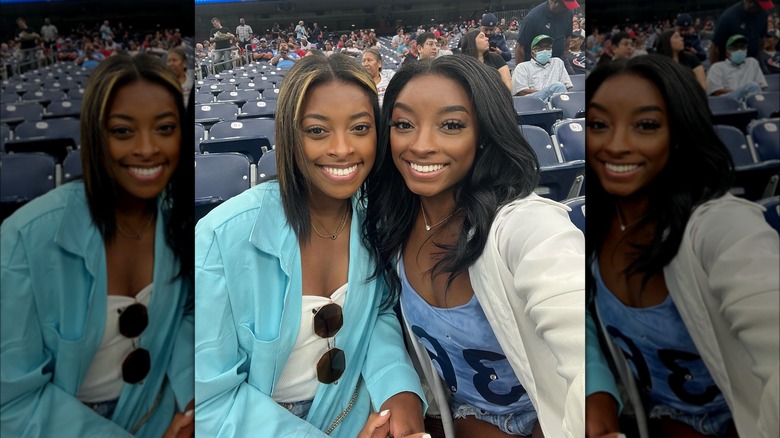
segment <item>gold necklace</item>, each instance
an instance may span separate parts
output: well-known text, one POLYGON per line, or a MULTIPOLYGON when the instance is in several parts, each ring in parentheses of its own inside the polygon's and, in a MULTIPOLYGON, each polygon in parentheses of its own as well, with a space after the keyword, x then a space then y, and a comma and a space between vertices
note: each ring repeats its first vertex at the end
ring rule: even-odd
POLYGON ((616 203, 615 206, 619 223, 619 225, 621 232, 625 231, 629 228, 635 225, 647 217, 647 213, 639 218, 631 223, 627 224, 627 225, 623 223, 622 216, 619 208, 616 203))
MULTIPOLYGON (((311 223, 312 227, 317 235, 323 238, 328 238, 332 240, 336 240, 337 236, 343 229, 346 223, 347 214, 349 210, 349 204, 343 213, 340 224, 338 228, 335 233, 329 235, 320 233, 315 226, 313 220, 311 223)), ((319 222, 319 220, 312 213, 312 217, 319 222)), ((324 225, 320 222, 323 227, 324 229, 324 225)))
POLYGON ((155 217, 155 213, 152 213, 148 221, 142 228, 138 233, 134 233, 131 228, 131 233, 126 233, 122 228, 120 223, 121 221, 117 216, 116 226, 117 224, 117 230, 125 237, 130 239, 141 240, 155 217))
POLYGON ((437 226, 443 223, 452 217, 461 210, 457 209, 454 211, 449 215, 435 224, 429 225, 427 219, 422 202, 420 203, 425 225, 426 232, 430 231, 432 228, 437 226))

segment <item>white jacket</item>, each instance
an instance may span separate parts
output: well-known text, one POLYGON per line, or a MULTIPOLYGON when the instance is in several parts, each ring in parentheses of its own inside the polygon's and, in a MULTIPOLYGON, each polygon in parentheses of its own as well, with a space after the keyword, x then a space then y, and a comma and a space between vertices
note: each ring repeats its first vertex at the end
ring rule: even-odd
MULTIPOLYGON (((471 285, 504 353, 535 407, 545 438, 584 437, 585 351, 584 318, 585 310, 584 277, 584 239, 582 233, 569 221, 568 207, 533 194, 525 198, 514 201, 499 210, 492 225, 484 251, 469 271, 471 285)), ((455 437, 448 401, 449 392, 438 375, 424 347, 411 333, 408 324, 404 321, 407 337, 414 352, 411 356, 423 379, 431 415, 439 411, 447 438, 455 437)))
MULTIPOLYGON (((695 209, 688 222, 677 254, 664 269, 664 276, 671 296, 706 366, 730 407, 740 437, 777 438, 780 434, 778 419, 780 392, 780 349, 778 341, 780 309, 779 242, 777 233, 766 223, 760 206, 731 195, 707 202, 695 209)), ((621 353, 604 334, 637 416, 641 437, 647 437, 645 413, 633 378, 621 353)))

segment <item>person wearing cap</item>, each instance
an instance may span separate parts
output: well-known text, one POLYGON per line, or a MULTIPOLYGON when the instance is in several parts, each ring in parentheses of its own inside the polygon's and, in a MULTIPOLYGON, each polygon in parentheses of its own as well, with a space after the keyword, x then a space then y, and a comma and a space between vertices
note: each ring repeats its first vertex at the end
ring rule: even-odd
POLYGON ((772 0, 741 0, 724 11, 716 22, 713 37, 713 41, 710 47, 710 60, 711 64, 725 59, 726 45, 727 40, 733 35, 738 34, 744 35, 748 39, 747 56, 756 58, 762 46, 762 40, 768 29, 767 23, 768 11, 774 7, 772 0))
POLYGON ((567 56, 570 64, 571 64, 574 74, 583 74, 587 73, 586 58, 586 53, 582 49, 584 37, 580 30, 574 30, 569 40, 570 42, 567 56))
POLYGON ((490 53, 495 53, 501 55, 504 61, 509 61, 512 59, 512 55, 507 46, 505 38, 501 33, 496 32, 497 24, 497 20, 496 16, 490 13, 483 15, 481 22, 481 30, 488 38, 490 50, 490 53))
POLYGON ((726 43, 726 60, 714 63, 710 68, 707 75, 707 94, 711 96, 718 96, 723 95, 733 97, 742 102, 752 95, 760 93, 762 89, 767 87, 767 83, 756 59, 747 56, 748 39, 743 35, 737 34, 730 36, 726 43))
POLYGON ((700 38, 693 21, 692 17, 686 13, 682 13, 677 17, 676 24, 677 30, 683 38, 684 45, 684 49, 686 52, 696 56, 699 61, 704 61, 707 56, 705 51, 702 47, 700 38))
POLYGON ((528 95, 547 101, 554 95, 566 92, 573 85, 561 59, 552 57, 553 40, 550 36, 542 34, 536 36, 531 43, 531 60, 518 64, 512 75, 512 94, 520 96, 528 95))
POLYGON ((775 74, 780 73, 780 52, 777 51, 778 37, 778 31, 774 29, 767 32, 765 37, 763 50, 759 53, 758 58, 759 64, 763 74, 775 74))
POLYGON ((527 49, 531 47, 532 40, 539 34, 549 35, 553 40, 552 53, 553 57, 564 59, 564 54, 569 44, 568 39, 574 30, 572 25, 574 13, 572 11, 580 6, 576 0, 547 0, 533 8, 525 18, 522 24, 515 48, 515 60, 518 64, 531 59, 531 55, 527 49))
POLYGON ((64 44, 60 49, 58 53, 58 57, 59 61, 66 61, 70 62, 74 61, 78 58, 79 54, 77 48, 73 47, 71 38, 66 38, 64 44))
POLYGON ((254 61, 272 60, 274 54, 272 49, 268 47, 266 38, 260 38, 259 42, 253 51, 252 57, 254 61))

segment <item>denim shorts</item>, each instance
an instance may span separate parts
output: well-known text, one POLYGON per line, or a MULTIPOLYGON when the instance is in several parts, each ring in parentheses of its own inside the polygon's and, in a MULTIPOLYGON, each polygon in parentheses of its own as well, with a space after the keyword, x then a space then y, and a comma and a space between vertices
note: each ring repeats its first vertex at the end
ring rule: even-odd
POLYGON ((283 402, 277 403, 298 417, 305 420, 313 403, 313 400, 307 400, 303 401, 285 403, 283 402))
POLYGON ((501 415, 493 414, 489 412, 471 405, 451 400, 451 409, 453 419, 459 419, 473 416, 479 420, 489 423, 496 426, 503 432, 510 435, 523 436, 531 436, 535 425, 537 421, 537 414, 534 410, 501 415))
POLYGON ((654 419, 668 418, 682 423, 691 427, 700 433, 708 436, 723 437, 727 436, 732 422, 732 413, 728 410, 721 412, 716 412, 701 414, 689 414, 671 407, 664 405, 656 405, 650 411, 649 418, 654 419))
POLYGON ((90 403, 88 402, 83 402, 83 404, 94 411, 98 414, 107 419, 111 419, 118 403, 118 399, 101 402, 90 403))

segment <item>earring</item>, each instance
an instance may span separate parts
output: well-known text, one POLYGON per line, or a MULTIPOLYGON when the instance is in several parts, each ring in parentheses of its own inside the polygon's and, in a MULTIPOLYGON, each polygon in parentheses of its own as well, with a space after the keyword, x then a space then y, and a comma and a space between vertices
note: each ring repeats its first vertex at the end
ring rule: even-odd
POLYGON ((478 146, 478 147, 480 150, 484 149, 485 145, 484 143, 480 143, 478 146))

